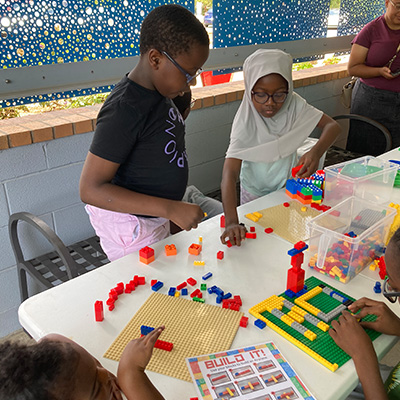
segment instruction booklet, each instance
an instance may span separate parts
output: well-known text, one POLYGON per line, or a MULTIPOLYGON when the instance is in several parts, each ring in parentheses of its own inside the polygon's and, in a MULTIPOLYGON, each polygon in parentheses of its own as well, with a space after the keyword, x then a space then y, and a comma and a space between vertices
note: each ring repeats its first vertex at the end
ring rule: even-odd
POLYGON ((209 400, 226 399, 267 400, 290 400, 294 399, 315 400, 302 381, 274 344, 273 341, 252 346, 211 354, 188 358, 186 362, 200 399, 209 400))

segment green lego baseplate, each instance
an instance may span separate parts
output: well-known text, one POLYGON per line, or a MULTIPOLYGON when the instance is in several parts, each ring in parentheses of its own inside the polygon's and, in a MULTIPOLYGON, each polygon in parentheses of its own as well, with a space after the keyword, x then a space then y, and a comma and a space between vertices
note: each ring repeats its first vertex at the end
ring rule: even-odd
MULTIPOLYGON (((326 314, 337 308, 343 303, 327 294, 322 292, 303 302, 303 305, 295 304, 296 297, 292 298, 283 293, 278 296, 273 296, 253 307, 248 311, 255 317, 265 322, 268 326, 332 371, 334 371, 346 363, 351 358, 338 346, 337 346, 327 331, 325 331, 305 320, 301 324, 306 330, 311 331, 310 336, 315 336, 315 340, 311 340, 284 322, 278 317, 265 310, 265 306, 266 302, 276 299, 284 299, 303 309, 301 311, 311 314, 304 306, 307 303, 310 307, 314 307, 326 314)), ((307 289, 306 294, 321 285, 350 300, 355 302, 355 299, 314 277, 310 277, 304 282, 307 289)), ((366 332, 373 342, 381 334, 371 329, 366 329, 366 332)), ((363 318, 363 321, 375 321, 376 315, 369 315, 363 318)), ((286 315, 291 310, 283 305, 280 311, 286 315)), ((330 321, 325 328, 331 327, 330 321)), ((331 320, 337 320, 339 316, 337 316, 331 320)), ((318 320, 320 320, 316 315, 312 315, 318 320)), ((325 324, 321 319, 321 325, 325 324)))

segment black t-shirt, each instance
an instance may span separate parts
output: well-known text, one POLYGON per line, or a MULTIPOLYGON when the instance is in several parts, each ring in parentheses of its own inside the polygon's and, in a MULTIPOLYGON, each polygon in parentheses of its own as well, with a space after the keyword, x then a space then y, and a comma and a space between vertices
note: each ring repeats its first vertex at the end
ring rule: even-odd
POLYGON ((156 91, 147 89, 124 77, 116 86, 105 102, 98 115, 97 124, 90 152, 104 159, 120 164, 112 183, 136 192, 158 197, 175 200, 181 200, 184 194, 188 178, 188 168, 184 137, 185 131, 183 119, 171 100, 164 97, 156 91))

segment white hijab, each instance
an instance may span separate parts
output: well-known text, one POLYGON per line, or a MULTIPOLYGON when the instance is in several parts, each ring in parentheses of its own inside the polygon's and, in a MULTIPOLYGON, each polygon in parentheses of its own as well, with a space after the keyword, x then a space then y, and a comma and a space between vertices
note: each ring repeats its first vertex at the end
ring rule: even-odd
POLYGON ((232 127, 229 147, 225 158, 235 158, 247 161, 269 163, 284 158, 295 152, 314 129, 324 113, 308 104, 301 96, 293 92, 292 69, 292 56, 280 50, 274 50, 260 49, 249 56, 245 61, 243 66, 245 86, 244 98, 235 116, 232 127), (251 93, 252 88, 261 77, 274 73, 280 74, 288 83, 288 95, 282 107, 273 118, 265 118, 257 112, 253 104, 251 93))

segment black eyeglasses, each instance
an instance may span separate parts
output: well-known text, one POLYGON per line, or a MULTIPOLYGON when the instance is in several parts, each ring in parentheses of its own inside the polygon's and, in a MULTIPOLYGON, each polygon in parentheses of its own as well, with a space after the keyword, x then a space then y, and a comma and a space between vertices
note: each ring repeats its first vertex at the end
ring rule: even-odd
POLYGON ((251 91, 252 96, 253 96, 255 101, 260 104, 264 104, 269 101, 270 97, 276 103, 282 103, 286 100, 288 93, 289 92, 277 92, 271 95, 267 93, 263 92, 255 92, 251 91))
POLYGON ((383 293, 384 297, 388 299, 391 303, 396 303, 398 296, 400 296, 400 292, 393 291, 388 282, 388 277, 386 277, 383 284, 383 293))
POLYGON ((197 71, 195 75, 191 75, 180 66, 167 52, 163 51, 160 52, 165 55, 174 65, 177 69, 185 75, 187 84, 188 84, 193 80, 199 76, 201 74, 202 70, 201 68, 197 71))

